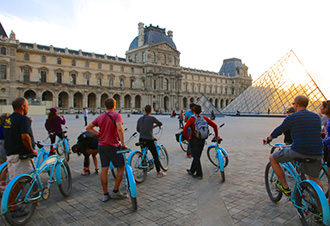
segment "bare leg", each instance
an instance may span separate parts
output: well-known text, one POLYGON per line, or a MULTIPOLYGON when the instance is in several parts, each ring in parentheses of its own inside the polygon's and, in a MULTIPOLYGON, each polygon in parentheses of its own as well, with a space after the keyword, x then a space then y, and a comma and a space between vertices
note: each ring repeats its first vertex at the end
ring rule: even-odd
MULTIPOLYGON (((119 190, 120 186, 121 183, 124 175, 125 164, 124 166, 118 168, 117 175, 116 174, 116 179, 114 187, 114 190, 119 190)), ((103 169, 102 167, 102 171, 103 173, 103 169)))
POLYGON ((272 155, 270 155, 269 159, 271 163, 273 169, 275 173, 279 179, 282 184, 284 189, 290 188, 289 187, 285 178, 285 175, 283 170, 280 164, 274 159, 272 155))
POLYGON ((108 171, 109 167, 102 167, 101 172, 101 182, 104 194, 108 193, 108 171))

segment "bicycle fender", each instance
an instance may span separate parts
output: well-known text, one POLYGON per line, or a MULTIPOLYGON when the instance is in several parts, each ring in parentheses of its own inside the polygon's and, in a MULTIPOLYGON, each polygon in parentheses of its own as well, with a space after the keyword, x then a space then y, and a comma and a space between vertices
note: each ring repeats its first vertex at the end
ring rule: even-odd
POLYGON ((1 213, 4 214, 8 211, 8 201, 10 192, 12 189, 14 185, 17 180, 24 176, 27 176, 32 178, 32 176, 28 174, 21 174, 16 176, 8 183, 8 185, 6 187, 2 196, 1 205, 1 213))
POLYGON ((216 148, 216 144, 212 144, 208 146, 208 149, 212 147, 216 148))
POLYGON ((330 214, 328 202, 326 197, 323 191, 319 185, 315 182, 311 180, 303 180, 311 184, 317 193, 318 196, 320 200, 322 209, 323 217, 323 224, 326 225, 330 225, 330 214))
POLYGON ((221 149, 222 153, 227 157, 228 157, 228 155, 226 151, 221 147, 218 148, 221 149))
POLYGON ((68 140, 66 139, 64 139, 64 143, 65 149, 64 149, 68 154, 70 152, 69 147, 68 140))
POLYGON ((129 182, 129 186, 131 187, 129 187, 131 194, 131 195, 133 198, 137 197, 137 193, 135 180, 133 174, 131 166, 130 167, 127 163, 126 165, 126 175, 129 182))
POLYGON ((132 162, 131 161, 132 156, 137 152, 143 153, 141 151, 135 150, 136 151, 131 152, 127 160, 128 163, 132 162))
POLYGON ((218 159, 219 163, 220 171, 223 172, 224 172, 224 161, 220 150, 217 150, 218 159))
POLYGON ((4 163, 0 165, 0 173, 3 169, 4 168, 7 166, 7 162, 4 162, 4 163))

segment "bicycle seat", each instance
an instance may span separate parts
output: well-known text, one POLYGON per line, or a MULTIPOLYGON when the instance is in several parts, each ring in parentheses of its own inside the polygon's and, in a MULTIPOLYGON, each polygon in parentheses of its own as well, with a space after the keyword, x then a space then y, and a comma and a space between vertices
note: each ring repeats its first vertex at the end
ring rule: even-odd
POLYGON ((212 142, 216 142, 221 143, 221 142, 223 139, 219 137, 219 138, 212 139, 211 143, 212 142))
POLYGON ((37 157, 37 155, 33 153, 28 153, 30 154, 19 155, 19 159, 24 160, 29 159, 35 157, 37 157))
POLYGON ((316 159, 306 158, 298 158, 293 160, 296 160, 294 161, 309 163, 316 161, 316 159))

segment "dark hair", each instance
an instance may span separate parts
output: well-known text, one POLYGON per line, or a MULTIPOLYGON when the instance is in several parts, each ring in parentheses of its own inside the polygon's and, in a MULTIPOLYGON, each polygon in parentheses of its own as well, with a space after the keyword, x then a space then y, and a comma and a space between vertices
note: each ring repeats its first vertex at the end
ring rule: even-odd
POLYGON ((200 105, 195 105, 195 112, 196 114, 200 114, 202 111, 202 109, 200 105))
POLYGON ((145 108, 145 113, 147 113, 147 114, 151 112, 151 108, 152 109, 150 105, 146 105, 145 108))
POLYGON ((322 104, 325 109, 326 109, 325 113, 326 115, 330 115, 330 100, 326 100, 328 101, 324 101, 322 104))
POLYGON ((24 105, 26 100, 24 97, 19 97, 15 99, 12 103, 13 110, 17 110, 22 106, 20 105, 24 105))
POLYGON ((113 109, 116 103, 116 102, 117 101, 112 98, 107 98, 105 101, 105 105, 107 109, 113 109))
POLYGON ((193 103, 192 103, 189 105, 190 109, 191 109, 197 105, 193 103))

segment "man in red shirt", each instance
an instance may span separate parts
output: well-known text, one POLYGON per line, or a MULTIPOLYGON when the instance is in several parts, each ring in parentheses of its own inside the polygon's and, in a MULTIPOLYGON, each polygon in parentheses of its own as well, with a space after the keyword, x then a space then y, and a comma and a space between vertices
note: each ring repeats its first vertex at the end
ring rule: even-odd
POLYGON ((99 116, 86 127, 86 130, 94 134, 99 138, 98 145, 98 149, 100 157, 102 170, 101 171, 101 182, 104 194, 103 202, 107 202, 111 198, 124 198, 127 196, 120 193, 119 189, 124 173, 125 163, 122 154, 117 154, 117 151, 123 149, 127 149, 124 139, 124 130, 122 125, 123 123, 121 114, 115 112, 116 101, 112 98, 105 99, 105 104, 107 111, 99 116), (108 173, 110 161, 112 162, 115 167, 118 167, 118 170, 115 183, 114 188, 110 195, 108 192, 108 173), (99 127, 99 131, 95 130, 94 127, 99 127))
POLYGON ((203 175, 201 166, 200 159, 205 143, 205 139, 198 139, 193 132, 190 133, 190 137, 188 134, 188 128, 191 127, 191 131, 194 131, 195 131, 195 121, 196 117, 200 118, 201 117, 203 117, 209 125, 213 128, 215 134, 214 138, 218 138, 218 128, 216 124, 212 120, 205 116, 200 116, 202 110, 200 105, 195 105, 195 117, 193 117, 190 117, 185 125, 183 129, 183 134, 185 138, 185 139, 189 140, 189 142, 191 149, 193 160, 190 169, 187 169, 188 174, 192 175, 193 177, 198 179, 202 179, 203 175))

